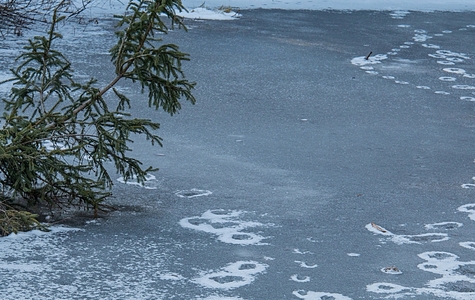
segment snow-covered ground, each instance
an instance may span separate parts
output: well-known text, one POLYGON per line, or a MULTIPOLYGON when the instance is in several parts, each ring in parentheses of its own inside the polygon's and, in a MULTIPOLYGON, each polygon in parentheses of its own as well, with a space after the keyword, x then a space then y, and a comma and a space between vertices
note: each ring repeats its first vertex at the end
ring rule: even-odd
POLYGON ((196 8, 203 4, 207 7, 214 8, 225 6, 236 7, 242 9, 267 8, 271 9, 294 9, 317 10, 327 9, 350 10, 393 10, 397 9, 430 11, 437 10, 451 11, 458 10, 475 10, 475 1, 469 0, 386 0, 294 0, 205 0, 183 0, 184 5, 188 8, 196 8))
MULTIPOLYGON (((179 14, 187 18, 198 19, 232 20, 240 16, 235 12, 244 9, 256 9, 260 8, 267 9, 302 10, 326 10, 330 9, 337 10, 401 10, 424 11, 475 11, 475 1, 471 0, 398 0, 360 0, 356 1, 350 0, 307 0, 303 1, 291 0, 183 0, 182 2, 188 11, 179 14), (232 11, 226 12, 230 7, 232 11)), ((127 2, 128 1, 103 1, 98 6, 94 6, 94 11, 89 13, 96 15, 102 15, 119 14, 123 12, 127 2)))

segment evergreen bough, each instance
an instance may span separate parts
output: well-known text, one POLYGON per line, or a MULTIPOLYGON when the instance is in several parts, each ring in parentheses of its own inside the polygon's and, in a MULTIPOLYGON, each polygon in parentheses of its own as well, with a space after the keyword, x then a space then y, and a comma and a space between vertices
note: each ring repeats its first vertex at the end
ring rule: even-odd
POLYGON ((24 51, 17 59, 19 66, 11 70, 13 77, 3 82, 14 83, 8 98, 4 99, 5 111, 2 117, 3 125, 0 130, 0 185, 2 192, 0 199, 0 235, 20 230, 44 227, 36 221, 35 216, 26 214, 29 209, 38 207, 61 208, 75 206, 93 209, 96 216, 104 200, 109 195, 113 182, 106 168, 106 162, 113 162, 116 171, 127 180, 136 180, 143 184, 147 173, 156 170, 152 167, 144 168, 140 161, 130 156, 131 135, 137 134, 145 136, 151 143, 161 145, 161 138, 154 133, 160 124, 147 119, 135 118, 128 113, 132 100, 114 88, 120 80, 129 80, 140 84, 142 92, 148 92, 149 106, 163 110, 172 115, 180 109, 180 100, 184 99, 196 103, 191 92, 195 84, 186 80, 180 64, 189 59, 189 55, 181 52, 175 44, 162 44, 160 39, 155 37, 159 33, 166 33, 175 26, 186 29, 181 18, 175 13, 185 9, 180 0, 141 0, 130 1, 125 14, 118 17, 117 44, 109 51, 115 77, 108 85, 101 87, 93 77, 83 84, 75 80, 71 63, 55 46, 62 38, 56 27, 65 17, 59 15, 58 10, 53 11, 51 25, 46 36, 36 36, 24 47, 24 51), (104 94, 112 90, 116 100, 113 107, 105 101, 104 94), (20 221, 11 225, 5 224, 16 210, 20 221), (161 19, 163 15, 169 19, 168 25, 161 19))

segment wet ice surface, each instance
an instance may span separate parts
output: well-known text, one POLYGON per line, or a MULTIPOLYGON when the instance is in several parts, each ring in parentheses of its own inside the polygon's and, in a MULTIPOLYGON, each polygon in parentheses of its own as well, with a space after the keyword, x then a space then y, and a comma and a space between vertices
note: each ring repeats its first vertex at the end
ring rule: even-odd
MULTIPOLYGON (((474 53, 463 40, 473 41, 475 26, 468 21, 437 23, 438 17, 404 11, 378 13, 380 26, 394 37, 380 45, 359 45, 353 48, 338 41, 337 33, 346 32, 328 20, 346 17, 338 12, 319 13, 315 18, 323 21, 306 29, 310 32, 325 22, 332 23, 325 31, 336 40, 316 42, 296 39, 292 31, 290 37, 265 27, 240 25, 248 16, 275 19, 276 12, 242 12, 243 20, 219 28, 226 36, 199 30, 208 23, 190 23, 190 32, 180 37, 186 51, 192 52, 196 69, 189 71, 203 87, 198 90, 198 105, 178 115, 176 123, 160 114, 166 135, 164 149, 154 149, 139 141, 135 152, 149 163, 157 164, 161 171, 148 175, 143 185, 117 178, 114 202, 132 206, 98 220, 65 228, 56 226, 51 233, 32 232, 0 239, 0 298, 73 299, 196 299, 219 300, 284 299, 464 299, 475 299, 475 237, 475 203, 472 203, 475 171, 472 152, 461 156, 449 146, 463 149, 473 142, 465 136, 455 137, 440 133, 441 128, 459 125, 458 109, 471 114, 475 82, 474 53), (409 107, 423 112, 397 122, 392 127, 432 114, 436 116, 404 133, 429 129, 412 140, 401 134, 391 135, 391 128, 370 115, 379 113, 386 119, 412 113, 405 105, 399 110, 371 111, 372 104, 395 105, 407 100, 422 105, 409 107), (275 94, 269 91, 264 96, 252 88, 262 76, 266 87, 280 71, 288 69, 295 73, 311 72, 305 76, 284 78, 299 87, 288 86, 275 94), (256 52, 272 52, 259 58, 273 73, 262 75, 252 63, 235 55, 253 51, 261 42, 271 48, 257 48, 256 52), (243 30, 247 39, 260 30, 263 34, 242 49, 228 53, 227 43, 235 37, 238 42, 231 47, 247 42, 239 33, 243 30), (280 47, 286 53, 296 50, 303 58, 310 51, 312 59, 295 69, 295 57, 280 56, 280 47), (371 122, 382 131, 360 143, 366 136, 356 129, 371 122), (210 43, 222 43, 222 49, 209 58, 198 50, 210 43), (303 97, 300 93, 323 77, 332 77, 303 97), (363 107, 368 119, 360 118, 356 103, 375 94, 363 107), (228 102, 241 104, 229 113, 221 105, 228 102), (214 77, 232 78, 233 85, 225 86, 214 77), (251 78, 242 78, 241 63, 248 74, 259 74, 251 78), (339 90, 335 86, 349 86, 334 95, 325 90, 339 90), (368 88, 354 89, 353 82, 360 82, 368 88), (198 72, 201 62, 212 71, 198 72), (260 107, 262 99, 276 102, 260 107), (326 73, 317 71, 325 65, 330 65, 326 73), (218 75, 223 65, 228 67, 224 75, 218 75), (326 106, 323 99, 328 97, 333 106, 326 106), (297 130, 287 132, 281 123, 297 130), (211 61, 226 62, 216 68, 211 61), (445 120, 446 114, 454 114, 454 119, 445 120), (316 135, 318 142, 307 144, 316 135), (366 60, 369 51, 375 52, 366 60), (238 85, 244 79, 246 86, 238 85)), ((109 77, 106 52, 112 41, 107 33, 112 25, 104 20, 68 40, 64 48, 74 52, 75 69, 84 77, 93 66, 100 83, 106 83, 109 77), (75 43, 78 38, 87 51, 81 52, 75 43)), ((125 83, 120 90, 135 97, 140 92, 125 83)), ((463 121, 466 127, 455 127, 454 131, 470 131, 474 121, 463 121)), ((308 12, 285 18, 297 24, 308 12)), ((365 20, 373 16, 369 11, 356 17, 365 20)), ((154 116, 152 110, 142 110, 140 114, 154 116)), ((8 56, 0 58, 6 64, 8 56)))

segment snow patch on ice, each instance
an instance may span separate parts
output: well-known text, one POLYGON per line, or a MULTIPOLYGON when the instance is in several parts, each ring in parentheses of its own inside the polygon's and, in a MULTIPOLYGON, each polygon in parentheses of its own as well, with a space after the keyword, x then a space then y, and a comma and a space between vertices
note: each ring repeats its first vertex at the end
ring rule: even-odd
POLYGON ((212 192, 208 190, 201 190, 199 189, 193 188, 190 190, 183 190, 175 192, 175 195, 182 198, 192 198, 204 196, 208 196, 212 194, 212 192))
POLYGON ((456 81, 456 78, 454 77, 443 76, 438 78, 438 79, 442 81, 452 82, 456 81))
POLYGON ((116 179, 118 182, 130 185, 134 185, 147 189, 157 189, 159 184, 159 183, 155 176, 151 174, 147 174, 145 177, 145 182, 143 183, 137 182, 137 176, 135 175, 130 179, 126 182, 123 176, 122 176, 116 179))
POLYGON ((187 12, 184 11, 177 13, 180 16, 188 19, 203 20, 234 20, 239 19, 242 15, 238 13, 231 10, 223 10, 215 9, 217 10, 212 10, 202 7, 191 9, 187 12))
POLYGON ((401 235, 395 234, 384 228, 370 223, 364 227, 369 231, 375 234, 383 235, 387 237, 391 241, 396 244, 400 245, 405 244, 420 244, 428 242, 438 242, 445 241, 449 239, 448 235, 445 233, 429 233, 414 235, 401 235))
POLYGON ((450 95, 450 93, 445 91, 436 91, 433 93, 437 94, 442 95, 450 95))
POLYGON ((425 47, 425 48, 440 49, 440 46, 432 44, 422 44, 421 46, 425 47))
POLYGON ((364 56, 356 57, 351 60, 351 62, 353 65, 360 66, 360 67, 368 65, 377 64, 381 63, 381 61, 386 59, 388 58, 387 55, 383 54, 377 54, 373 56, 370 56, 367 60, 366 58, 368 57, 364 56))
POLYGON ((300 249, 296 248, 294 250, 293 248, 293 253, 296 254, 303 254, 301 255, 308 254, 314 254, 313 252, 309 251, 301 251, 300 249))
MULTIPOLYGON (((472 204, 466 204, 461 206, 457 208, 458 211, 468 213, 468 217, 472 220, 475 221, 475 203, 470 203, 472 204)), ((475 186, 474 184, 470 184, 472 188, 474 186, 475 186)))
POLYGON ((386 274, 394 275, 398 275, 402 274, 402 270, 401 272, 397 267, 393 266, 389 266, 391 267, 385 267, 381 269, 381 273, 382 272, 386 274))
POLYGON ((475 261, 470 261, 466 262, 460 261, 458 256, 452 253, 439 251, 429 251, 417 255, 426 262, 417 265, 420 270, 440 275, 441 277, 428 281, 424 288, 407 287, 391 283, 380 282, 367 285, 367 291, 379 294, 385 294, 392 298, 410 297, 412 298, 421 295, 432 295, 436 297, 465 300, 474 299, 475 295, 473 288, 475 284, 474 272, 475 268, 475 261))
POLYGON ((437 58, 459 58, 465 60, 470 59, 470 58, 466 53, 456 52, 449 50, 438 50, 437 49, 436 54, 438 54, 437 58))
POLYGON ((308 268, 315 268, 319 265, 315 264, 313 265, 309 265, 305 262, 301 261, 295 261, 295 263, 297 263, 301 266, 299 267, 308 268))
POLYGON ((417 33, 417 35, 416 33, 412 39, 416 42, 426 42, 427 40, 432 38, 433 37, 425 34, 417 33))
POLYGON ((232 263, 218 271, 213 271, 203 272, 199 277, 194 279, 193 282, 208 288, 229 290, 251 284, 255 279, 256 275, 265 272, 268 265, 253 261, 237 261, 239 262, 232 263))
POLYGON ((426 224, 425 227, 428 230, 434 230, 434 229, 438 230, 443 229, 448 230, 457 229, 463 226, 463 224, 459 222, 437 222, 439 223, 426 224))
POLYGON ((180 220, 179 224, 184 228, 186 228, 210 233, 218 236, 218 240, 225 243, 241 245, 265 245, 267 244, 261 241, 267 238, 248 230, 252 228, 270 226, 267 224, 263 224, 259 222, 248 221, 244 221, 239 218, 244 214, 244 212, 234 210, 230 211, 217 209, 219 210, 208 210, 200 216, 189 217, 180 220))
POLYGON ((451 87, 455 89, 468 90, 475 90, 475 86, 467 85, 454 85, 451 87))
MULTIPOLYGON (((461 187, 467 189, 471 188, 475 188, 475 183, 465 183, 467 184, 462 184, 461 187)), ((471 179, 475 181, 475 177, 471 177, 473 178, 471 179)), ((461 99, 464 100, 466 99, 461 99)), ((466 204, 469 205, 471 204, 466 204)), ((460 206, 459 209, 460 211, 460 206)))
POLYGON ((461 242, 458 244, 462 247, 467 248, 465 249, 475 250, 475 242, 461 242))
POLYGON ((443 60, 445 61, 437 61, 438 64, 445 65, 455 65, 455 64, 454 62, 443 60))
POLYGON ((302 290, 296 290, 298 291, 293 291, 293 295, 300 299, 311 300, 322 300, 326 299, 339 300, 352 300, 352 298, 347 297, 341 294, 336 293, 318 292, 310 291, 306 292, 302 290))
POLYGON ((409 291, 413 289, 411 288, 407 288, 403 286, 395 284, 389 283, 372 283, 374 284, 367 285, 367 291, 380 294, 378 293, 392 294, 399 293, 405 291, 409 291))
POLYGON ((310 277, 308 276, 301 276, 297 274, 293 274, 295 275, 292 275, 290 279, 293 281, 301 283, 308 282, 310 282, 310 277))

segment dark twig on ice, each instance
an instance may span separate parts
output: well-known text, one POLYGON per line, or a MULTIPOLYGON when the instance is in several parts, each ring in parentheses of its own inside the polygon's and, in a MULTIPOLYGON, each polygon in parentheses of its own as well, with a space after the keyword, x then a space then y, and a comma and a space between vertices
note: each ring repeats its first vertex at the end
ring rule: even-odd
POLYGON ((372 50, 365 58, 365 60, 368 60, 372 53, 372 50))

